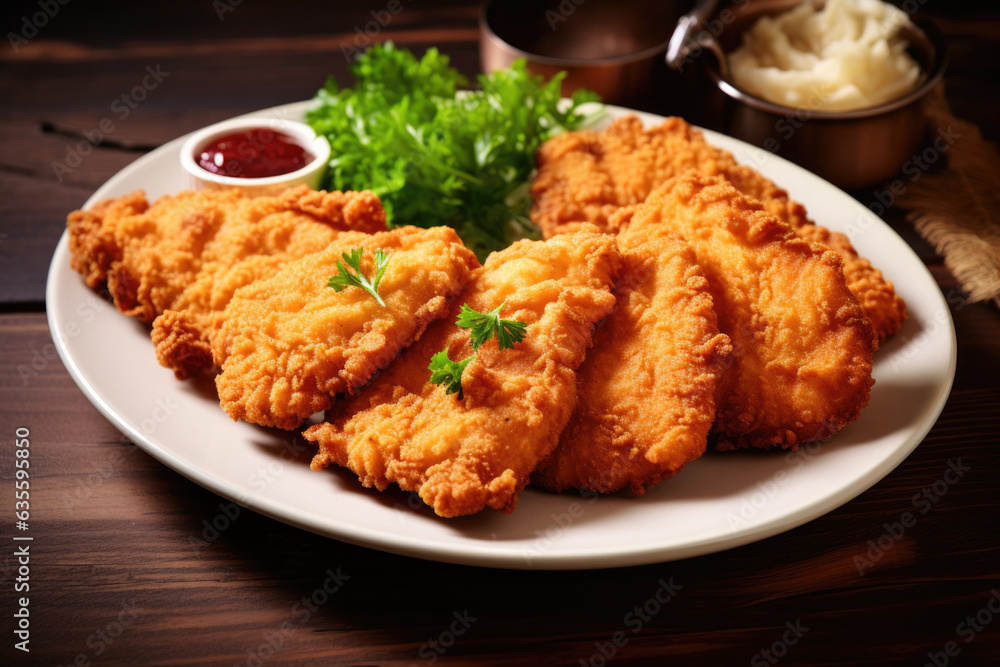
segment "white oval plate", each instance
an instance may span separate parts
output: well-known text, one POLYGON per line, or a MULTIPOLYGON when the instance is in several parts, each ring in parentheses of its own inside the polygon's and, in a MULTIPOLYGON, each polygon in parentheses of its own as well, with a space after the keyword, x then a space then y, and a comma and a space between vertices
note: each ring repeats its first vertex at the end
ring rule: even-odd
MULTIPOLYGON (((826 443, 807 446, 792 454, 751 452, 706 455, 642 497, 551 494, 526 488, 513 515, 489 511, 456 520, 439 519, 404 492, 366 490, 345 470, 311 471, 306 464, 313 450, 298 435, 231 421, 219 408, 212 383, 179 382, 155 360, 147 326, 122 315, 95 295, 69 266, 68 236, 64 234, 53 257, 47 284, 47 314, 55 344, 69 372, 86 396, 119 430, 154 457, 204 487, 272 518, 333 538, 389 552, 454 563, 511 568, 568 569, 634 565, 695 556, 750 543, 799 526, 848 502, 888 474, 919 444, 935 422, 949 395, 956 367, 955 335, 949 309, 934 279, 908 245, 882 221, 841 190, 790 162, 729 137, 706 131, 707 138, 785 187, 793 198, 805 204, 817 223, 848 234, 858 250, 884 272, 907 303, 909 317, 902 331, 877 352, 871 401, 861 417, 826 443)), ((178 155, 184 136, 136 160, 101 187, 86 204, 143 188, 151 199, 183 189, 178 155)), ((247 114, 260 117, 301 119, 309 101, 247 114)), ((632 110, 609 106, 609 120, 632 110)), ((639 113, 646 125, 662 120, 656 115, 639 113)))

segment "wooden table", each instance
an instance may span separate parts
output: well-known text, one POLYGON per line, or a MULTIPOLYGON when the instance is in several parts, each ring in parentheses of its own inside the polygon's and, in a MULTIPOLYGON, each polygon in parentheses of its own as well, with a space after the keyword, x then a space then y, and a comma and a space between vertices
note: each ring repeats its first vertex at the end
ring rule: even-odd
MULTIPOLYGON (((748 546, 677 562, 609 570, 560 572, 506 571, 435 563, 381 553, 310 534, 245 510, 211 543, 192 545, 206 521, 220 514, 220 498, 162 465, 124 439, 84 397, 55 355, 45 317, 44 290, 49 261, 69 213, 112 175, 145 152, 181 134, 240 113, 310 97, 329 74, 349 82, 343 51, 388 3, 267 2, 203 1, 170 3, 16 2, 3 26, 27 39, 0 49, 0 409, 4 444, 0 461, 3 513, 1 663, 6 664, 418 664, 445 662, 579 664, 629 663, 736 664, 998 664, 1000 658, 1000 455, 1000 314, 992 305, 969 305, 953 311, 959 346, 958 369, 951 398, 925 441, 895 471, 851 502, 802 527, 748 546), (30 593, 15 592, 18 575, 13 509, 16 428, 31 428, 31 508, 30 593), (969 469, 862 576, 853 561, 958 461, 969 469), (30 597, 30 655, 14 650, 16 597, 30 597), (142 83, 150 68, 164 74, 124 118, 116 101, 142 83), (81 140, 92 138, 106 118, 113 123, 76 166, 64 171, 81 140), (650 602, 670 579, 683 588, 666 606, 650 602)), ((986 7, 956 10, 927 4, 952 42, 947 92, 957 114, 976 122, 996 141, 1000 99, 1000 16, 986 7)), ((404 9, 376 34, 419 51, 436 44, 469 76, 479 71, 475 4, 470 1, 401 2, 404 9)), ((916 249, 946 293, 957 285, 938 257, 913 233, 896 210, 886 219, 916 249)))

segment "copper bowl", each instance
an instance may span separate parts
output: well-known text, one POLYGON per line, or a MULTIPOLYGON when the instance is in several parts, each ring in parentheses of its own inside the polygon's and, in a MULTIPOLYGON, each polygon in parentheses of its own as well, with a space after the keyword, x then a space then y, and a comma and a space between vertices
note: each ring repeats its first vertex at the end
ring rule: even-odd
POLYGON ((726 133, 787 158, 844 189, 855 189, 881 183, 898 173, 920 148, 927 127, 924 101, 928 94, 942 79, 947 61, 943 36, 932 23, 916 20, 905 27, 911 54, 920 65, 925 75, 921 83, 907 95, 879 106, 849 111, 834 112, 788 107, 764 100, 741 89, 726 77, 724 56, 740 46, 743 31, 764 15, 775 15, 797 4, 799 0, 773 0, 761 2, 738 3, 724 21, 716 14, 716 24, 726 27, 706 42, 703 35, 696 48, 713 52, 716 57, 706 56, 708 75, 724 97, 722 127, 726 133))
POLYGON ((563 70, 568 74, 562 85, 563 94, 568 95, 580 87, 595 91, 608 103, 633 104, 646 99, 663 85, 663 77, 672 75, 665 66, 663 56, 674 27, 686 4, 669 0, 490 0, 483 5, 480 14, 480 51, 483 70, 487 72, 508 67, 515 59, 526 58, 530 71, 548 78, 563 70))

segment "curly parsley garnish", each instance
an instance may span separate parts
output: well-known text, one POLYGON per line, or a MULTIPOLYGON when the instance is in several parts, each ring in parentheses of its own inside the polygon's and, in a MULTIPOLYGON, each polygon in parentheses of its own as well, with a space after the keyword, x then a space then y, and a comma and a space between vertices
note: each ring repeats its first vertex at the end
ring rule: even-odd
MULTIPOLYGON (((489 339, 495 337, 500 350, 511 348, 524 337, 527 325, 517 320, 508 320, 500 318, 499 313, 506 306, 505 302, 488 313, 481 313, 464 304, 460 307, 460 312, 456 323, 459 327, 471 329, 470 339, 474 352, 489 339)), ((444 386, 447 394, 457 393, 459 401, 464 398, 461 382, 462 375, 467 365, 475 358, 475 354, 461 361, 452 361, 449 357, 446 349, 434 355, 428 368, 432 373, 430 382, 444 386)))
POLYGON ((339 292, 346 288, 352 286, 361 288, 367 291, 385 308, 385 304, 378 293, 378 287, 391 257, 378 248, 375 252, 376 270, 374 280, 370 281, 364 276, 361 270, 362 248, 357 248, 348 252, 342 253, 343 260, 356 271, 353 274, 344 267, 340 260, 335 261, 339 273, 329 279, 328 286, 339 292))
POLYGON ((450 360, 446 349, 432 356, 431 362, 428 368, 432 371, 430 383, 443 385, 447 394, 458 393, 458 399, 462 401, 464 397, 461 382, 461 378, 465 368, 476 356, 471 356, 464 360, 456 362, 450 360))
POLYGON ((480 346, 492 337, 497 337, 499 349, 501 350, 513 347, 513 343, 522 341, 527 324, 516 320, 504 320, 499 317, 500 312, 506 305, 506 301, 495 309, 485 314, 477 312, 464 303, 461 308, 456 324, 463 328, 471 329, 471 340, 474 350, 478 350, 480 346))
POLYGON ((465 244, 483 260, 491 251, 505 248, 520 237, 537 237, 537 229, 526 214, 531 202, 530 183, 535 165, 534 155, 544 141, 560 132, 579 129, 603 112, 603 107, 585 104, 598 96, 578 89, 565 107, 560 87, 565 74, 557 74, 548 81, 528 70, 525 60, 478 78, 478 89, 457 94, 469 82, 436 48, 428 48, 421 58, 388 42, 373 45, 362 53, 353 49, 353 88, 343 88, 332 78, 317 94, 314 107, 305 115, 312 129, 329 140, 333 155, 323 185, 326 190, 373 190, 384 204, 390 227, 448 224, 455 227, 465 244))

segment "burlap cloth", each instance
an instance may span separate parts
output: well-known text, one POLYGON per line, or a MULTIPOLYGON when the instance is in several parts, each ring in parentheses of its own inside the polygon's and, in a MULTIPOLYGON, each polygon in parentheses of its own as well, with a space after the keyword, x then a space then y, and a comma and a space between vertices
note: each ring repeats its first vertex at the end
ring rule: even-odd
POLYGON ((946 166, 938 171, 921 174, 897 200, 897 204, 908 212, 906 217, 943 258, 945 264, 959 282, 970 302, 991 300, 1000 307, 1000 156, 995 145, 985 140, 977 126, 952 115, 945 99, 943 85, 939 85, 927 98, 926 109, 933 136, 948 136, 955 139, 946 152, 946 166))

